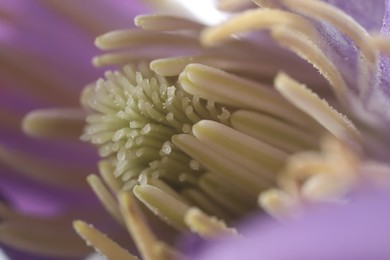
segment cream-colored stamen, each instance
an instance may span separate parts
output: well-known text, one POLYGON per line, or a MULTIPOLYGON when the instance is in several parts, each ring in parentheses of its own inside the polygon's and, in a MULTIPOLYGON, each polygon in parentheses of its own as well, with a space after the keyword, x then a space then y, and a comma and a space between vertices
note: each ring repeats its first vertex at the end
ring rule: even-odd
POLYGON ((382 52, 387 55, 390 55, 390 38, 389 36, 385 36, 378 34, 374 35, 371 38, 370 44, 372 44, 373 48, 377 48, 378 49, 382 52))
POLYGON ((306 35, 303 35, 297 32, 285 27, 277 27, 272 30, 272 38, 286 48, 291 50, 314 66, 328 81, 337 96, 341 101, 345 100, 345 96, 347 95, 348 88, 342 77, 339 72, 336 68, 334 64, 330 61, 322 51, 310 38, 306 38, 306 35))
POLYGON ((108 161, 110 160, 100 160, 98 164, 99 172, 104 181, 110 189, 114 194, 118 194, 121 189, 122 189, 122 185, 121 181, 114 177, 114 166, 108 161))
POLYGON ((40 110, 35 110, 28 113, 23 120, 22 128, 25 133, 31 136, 37 137, 52 138, 77 138, 81 135, 85 122, 85 112, 79 109, 44 109, 40 110))
POLYGON ((297 214, 299 214, 298 202, 291 196, 283 191, 276 189, 270 189, 260 194, 258 201, 259 206, 272 216, 279 220, 284 221, 289 218, 293 217, 297 214))
POLYGON ((102 204, 105 208, 117 222, 123 224, 123 219, 120 213, 118 205, 116 200, 113 196, 108 190, 105 186, 101 179, 97 176, 93 174, 92 174, 87 177, 87 181, 90 186, 102 204))
POLYGON ((227 222, 230 218, 229 214, 222 207, 216 203, 212 201, 207 197, 200 190, 193 188, 186 188, 180 192, 181 195, 186 198, 198 207, 203 210, 214 216, 216 216, 221 219, 227 220, 227 222))
POLYGON ((244 167, 229 160, 221 155, 217 153, 206 145, 201 142, 194 137, 189 135, 181 134, 182 135, 177 135, 172 138, 174 144, 182 150, 193 158, 200 162, 205 167, 209 170, 213 172, 217 173, 223 176, 239 186, 245 190, 249 193, 255 196, 264 188, 264 181, 260 179, 256 176, 248 172, 244 167))
POLYGON ((194 30, 198 31, 204 27, 204 25, 194 21, 187 19, 173 16, 153 14, 154 15, 140 15, 135 17, 134 21, 135 25, 142 28, 146 30, 161 31, 187 30, 194 30))
POLYGON ((95 43, 97 47, 104 50, 108 50, 121 48, 125 47, 142 46, 149 44, 153 44, 154 45, 158 43, 160 47, 165 44, 170 47, 174 48, 174 46, 185 46, 186 48, 193 47, 201 47, 196 38, 184 35, 167 33, 159 32, 154 32, 138 30, 131 29, 129 30, 124 30, 112 31, 106 34, 100 36, 96 38, 95 43))
POLYGON ((219 0, 218 3, 217 8, 222 11, 226 11, 231 12, 238 11, 244 9, 249 8, 253 6, 253 4, 251 0, 219 0))
POLYGON ((80 220, 78 220, 73 222, 73 227, 81 237, 94 247, 96 251, 105 256, 109 260, 117 260, 121 259, 132 260, 139 260, 136 256, 132 255, 126 250, 121 247, 104 234, 99 231, 92 226, 80 220))
POLYGON ((189 64, 180 75, 179 80, 184 90, 193 95, 210 100, 237 107, 257 110, 265 112, 293 123, 306 128, 312 126, 312 120, 285 101, 285 100, 265 84, 256 83, 208 66, 197 64, 189 64))
POLYGON ((136 197, 143 203, 153 212, 163 220, 177 229, 185 231, 187 228, 185 224, 183 219, 185 214, 189 208, 189 206, 181 201, 176 199, 168 194, 157 188, 149 185, 138 185, 134 187, 133 191, 136 197))
POLYGON ((208 216, 203 212, 197 208, 193 207, 188 210, 184 218, 185 223, 187 224, 192 231, 200 235, 205 238, 215 238, 221 236, 237 236, 237 230, 230 228, 228 228, 224 222, 217 219, 218 218, 208 216))
MULTIPOLYGON (((202 120, 194 125, 192 130, 195 137, 217 153, 240 165, 252 173, 262 177, 262 170, 268 169, 268 170, 273 171, 281 167, 288 154, 259 140, 249 136, 231 128, 216 122, 208 120, 202 120)), ((266 179, 269 178, 268 174, 265 175, 266 179)))
POLYGON ((217 26, 209 28, 204 30, 201 36, 201 42, 207 46, 211 46, 237 33, 241 33, 255 30, 270 29, 275 26, 279 26, 283 25, 291 27, 295 30, 303 33, 311 38, 316 38, 316 32, 312 25, 305 19, 298 15, 290 13, 285 11, 269 9, 258 9, 246 11, 217 26))
POLYGON ((149 227, 142 212, 137 203, 133 195, 128 192, 121 192, 118 197, 120 204, 121 211, 126 223, 127 228, 133 239, 144 260, 156 260, 159 258, 155 254, 152 249, 157 242, 157 241, 149 227))
POLYGON ((360 49, 369 62, 375 63, 375 53, 370 47, 368 43, 370 36, 364 28, 356 21, 351 17, 338 8, 327 3, 321 1, 315 0, 282 0, 288 7, 295 11, 317 19, 322 21, 326 21, 330 23, 343 33, 353 40, 360 49))
POLYGON ((299 150, 314 148, 318 141, 316 134, 317 131, 309 132, 300 129, 283 121, 266 114, 245 110, 239 110, 231 114, 230 121, 233 128, 238 130, 241 132, 288 152, 295 152, 299 150))
POLYGON ((321 100, 317 95, 285 74, 279 73, 275 79, 275 86, 280 93, 293 104, 306 113, 311 116, 330 132, 338 138, 346 142, 354 149, 358 151, 361 149, 361 136, 359 132, 350 120, 343 115, 339 113, 331 107, 328 104, 325 100, 321 100))

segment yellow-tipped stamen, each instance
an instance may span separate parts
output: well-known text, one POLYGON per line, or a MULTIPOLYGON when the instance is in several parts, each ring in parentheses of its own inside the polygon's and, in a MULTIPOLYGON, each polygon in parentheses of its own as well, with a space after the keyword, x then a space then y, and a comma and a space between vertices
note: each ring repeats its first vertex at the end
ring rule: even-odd
POLYGON ((203 29, 204 25, 188 19, 173 16, 163 15, 158 15, 152 14, 154 15, 140 15, 135 17, 134 21, 135 25, 142 28, 146 30, 161 31, 187 30, 198 30, 203 29))
POLYGON ((152 249, 155 254, 160 258, 157 259, 165 259, 174 260, 185 259, 185 255, 166 244, 164 242, 158 241, 153 247, 152 249))
POLYGON ((228 228, 224 222, 219 220, 214 217, 210 217, 197 208, 192 207, 188 210, 184 218, 185 222, 194 233, 196 233, 205 238, 215 238, 221 236, 237 236, 237 230, 230 228, 228 228))
POLYGON ((73 222, 74 228, 81 237, 94 247, 96 251, 104 255, 109 260, 125 259, 128 260, 138 260, 138 258, 130 253, 126 250, 121 247, 104 234, 99 231, 92 226, 82 221, 78 220, 73 222))
POLYGON ((168 194, 159 189, 149 185, 138 185, 134 187, 133 191, 136 197, 143 203, 153 212, 163 220, 177 229, 185 231, 187 228, 183 221, 183 217, 189 208, 189 205, 187 205, 181 201, 176 199, 168 194))
POLYGON ((383 36, 379 34, 380 35, 376 34, 378 35, 373 35, 370 40, 370 44, 374 45, 373 46, 373 48, 377 48, 378 49, 382 52, 387 55, 390 55, 390 38, 387 36, 383 36))
POLYGON ((102 178, 106 184, 110 189, 112 193, 117 194, 121 191, 122 187, 121 188, 122 184, 114 175, 114 168, 112 164, 107 160, 100 160, 98 164, 99 172, 102 178))
POLYGON ((226 221, 230 220, 230 217, 226 211, 221 206, 216 203, 212 201, 207 197, 200 191, 198 189, 192 188, 188 188, 183 190, 180 194, 187 199, 195 204, 201 209, 207 212, 211 215, 216 216, 221 219, 228 220, 226 221))
POLYGON ((326 56, 318 46, 308 38, 303 35, 284 27, 279 27, 272 30, 272 35, 273 39, 283 46, 293 51, 303 59, 307 61, 315 67, 327 80, 332 87, 339 100, 345 100, 346 92, 349 89, 338 71, 335 66, 326 56))
POLYGON ((177 192, 164 182, 159 179, 155 178, 152 178, 145 175, 140 175, 139 179, 139 183, 142 185, 147 185, 145 184, 152 186, 161 190, 165 193, 182 202, 190 205, 191 203, 179 194, 177 192))
MULTIPOLYGON (((338 8, 327 3, 316 0, 312 0, 308 1, 304 0, 282 0, 288 7, 297 12, 319 20, 328 22, 338 29, 338 30, 346 35, 353 40, 356 45, 360 50, 362 55, 361 59, 358 59, 358 83, 361 90, 360 96, 364 98, 369 89, 372 84, 370 76, 376 77, 377 66, 377 53, 375 48, 370 45, 370 35, 358 22, 338 8)), ((348 102, 346 101, 340 100, 343 102, 348 102)))
POLYGON ((301 16, 284 11, 269 9, 256 9, 252 10, 246 11, 217 26, 206 29, 203 32, 201 36, 201 42, 207 46, 211 46, 229 37, 234 34, 256 30, 269 29, 275 26, 280 26, 284 25, 293 28, 297 31, 302 32, 306 35, 308 35, 312 38, 316 38, 316 32, 312 25, 305 19, 301 16))
POLYGON ((273 8, 278 6, 278 5, 277 1, 273 0, 253 0, 251 1, 260 7, 265 8, 273 8))
POLYGON ((299 13, 315 18, 319 20, 328 22, 337 28, 341 32, 345 34, 355 42, 369 62, 375 63, 375 54, 368 44, 370 36, 364 28, 356 21, 351 17, 338 8, 327 3, 316 0, 282 0, 283 3, 293 10, 299 13))
POLYGON ((291 196, 283 191, 275 189, 271 189, 261 193, 258 200, 259 206, 265 210, 269 214, 279 220, 284 221, 284 220, 294 216, 299 213, 298 203, 297 203, 296 199, 291 196))
POLYGON ((311 120, 294 108, 275 92, 266 85, 253 82, 236 76, 214 68, 198 64, 189 64, 181 74, 179 80, 184 90, 193 95, 236 107, 252 109, 266 112, 301 126, 306 127, 311 126, 311 120))
POLYGON ((120 213, 118 205, 115 198, 113 196, 108 190, 105 186, 101 179, 97 176, 93 174, 92 174, 87 177, 87 181, 90 186, 102 204, 105 208, 117 222, 122 224, 123 223, 123 219, 120 213))
POLYGON ((318 142, 317 137, 313 134, 293 126, 283 121, 265 114, 246 110, 238 110, 230 115, 230 122, 233 128, 238 130, 241 132, 260 140, 262 140, 267 143, 288 152, 293 152, 304 149, 314 148, 318 142))
POLYGON ((223 177, 214 173, 210 173, 206 172, 199 180, 198 186, 211 200, 216 202, 232 215, 236 217, 239 216, 246 215, 255 205, 256 196, 247 192, 245 189, 223 177))
POLYGON ((79 109, 44 109, 40 110, 35 110, 27 114, 23 120, 22 128, 25 133, 31 136, 37 137, 54 138, 71 138, 75 139, 81 135, 83 127, 85 123, 85 112, 79 109))
POLYGON ((121 192, 118 197, 120 204, 121 211, 126 224, 128 230, 142 256, 144 260, 158 260, 157 256, 153 252, 152 248, 157 242, 157 241, 145 220, 145 218, 138 205, 133 195, 128 192, 121 192))
POLYGON ((253 4, 251 0, 219 0, 218 3, 217 8, 222 11, 226 11, 231 12, 241 10, 247 8, 252 7, 253 4))
POLYGON ((203 120, 193 125, 193 133, 196 138, 209 147, 215 152, 240 165, 248 171, 261 177, 263 169, 271 171, 279 168, 283 163, 288 154, 280 150, 263 142, 224 125, 208 120, 203 120))
POLYGON ((321 100, 319 97, 304 86, 295 81, 285 74, 281 73, 275 79, 275 86, 280 93, 293 104, 303 111, 304 111, 311 116, 325 128, 335 136, 351 145, 354 149, 361 150, 361 136, 359 132, 350 120, 329 106, 325 100, 321 100))
POLYGON ((213 172, 217 173, 223 176, 226 176, 230 181, 235 183, 242 188, 246 188, 248 193, 256 195, 264 188, 264 181, 260 179, 256 176, 252 174, 247 172, 245 168, 231 161, 216 153, 206 145, 201 142, 194 137, 187 135, 181 134, 183 135, 177 135, 172 138, 174 144, 190 156, 198 161, 208 169, 213 172))
POLYGON ((163 45, 165 44, 171 47, 178 46, 182 46, 187 48, 192 47, 199 48, 200 46, 196 38, 188 36, 176 34, 171 34, 160 32, 153 32, 138 30, 131 29, 129 30, 123 30, 113 31, 103 35, 97 37, 95 42, 96 46, 103 50, 119 49, 119 48, 136 46, 148 44, 156 44, 163 45))
POLYGON ((229 57, 229 54, 221 54, 219 55, 214 53, 212 54, 205 54, 193 56, 185 56, 169 58, 166 58, 154 60, 150 63, 151 69, 161 76, 177 76, 184 70, 186 66, 192 63, 198 63, 229 71, 232 71, 241 73, 245 72, 246 73, 260 74, 267 75, 272 73, 271 68, 267 66, 258 61, 251 61, 246 59, 242 59, 235 57, 229 57))

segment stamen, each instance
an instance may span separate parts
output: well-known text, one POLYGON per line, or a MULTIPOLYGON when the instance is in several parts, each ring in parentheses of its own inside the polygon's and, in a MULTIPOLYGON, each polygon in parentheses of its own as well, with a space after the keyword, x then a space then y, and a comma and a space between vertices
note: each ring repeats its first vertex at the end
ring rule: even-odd
POLYGON ((332 62, 330 61, 316 44, 304 35, 292 30, 285 28, 279 27, 272 30, 272 35, 273 39, 286 48, 289 49, 311 64, 327 79, 329 83, 332 87, 339 100, 344 101, 346 98, 348 88, 346 84, 338 71, 332 62))
POLYGON ((44 109, 40 110, 35 110, 27 114, 23 120, 22 127, 23 131, 27 134, 31 136, 37 137, 54 138, 77 138, 81 135, 85 122, 85 114, 82 110, 76 109, 44 109))
POLYGON ((208 213, 221 219, 227 220, 227 222, 230 218, 230 217, 226 211, 220 207, 222 206, 217 204, 212 201, 201 192, 197 189, 193 188, 187 188, 183 190, 182 190, 180 194, 184 197, 191 201, 201 209, 208 213))
POLYGON ((145 220, 145 218, 135 199, 129 192, 123 192, 119 194, 119 199, 121 211, 126 223, 127 228, 133 239, 144 260, 152 260, 159 259, 154 253, 152 249, 157 242, 157 241, 145 220))
POLYGON ((87 177, 87 181, 90 186, 101 203, 107 211, 118 223, 123 224, 123 219, 120 213, 118 205, 116 200, 107 189, 99 177, 93 174, 92 174, 87 177))
POLYGON ((183 231, 187 230, 187 228, 183 221, 185 214, 190 207, 181 201, 176 199, 168 194, 159 189, 149 185, 138 185, 134 187, 133 192, 138 199, 143 203, 153 212, 163 220, 172 226, 178 229, 183 231))
POLYGON ((186 214, 184 220, 191 230, 196 233, 205 238, 215 238, 221 236, 227 237, 228 236, 233 236, 233 237, 237 236, 237 231, 231 228, 227 228, 226 224, 222 221, 221 221, 214 217, 210 217, 197 208, 194 207, 189 209, 186 214))
POLYGON ((194 171, 189 164, 190 158, 168 142, 173 135, 180 133, 190 133, 192 125, 203 118, 211 119, 227 123, 230 112, 219 104, 202 100, 183 91, 180 84, 170 86, 167 79, 159 76, 150 71, 146 66, 139 65, 138 69, 142 72, 136 72, 134 67, 129 66, 124 67, 123 72, 112 72, 106 73, 107 81, 99 80, 97 84, 83 93, 83 102, 93 113, 86 118, 87 125, 81 138, 84 141, 88 141, 98 146, 99 154, 103 157, 115 156, 115 161, 111 162, 116 166, 113 173, 115 177, 120 177, 124 183, 129 183, 137 179, 140 173, 144 170, 152 168, 153 174, 174 182, 180 182, 180 174, 194 171))
POLYGON ((294 217, 295 215, 299 214, 298 208, 296 200, 288 194, 283 191, 275 189, 270 189, 260 194, 258 201, 259 206, 272 216, 279 220, 283 222, 288 218, 294 217))
POLYGON ((133 47, 137 46, 154 45, 158 44, 158 46, 166 45, 171 48, 175 48, 175 46, 184 46, 187 48, 192 47, 199 48, 200 46, 196 38, 188 36, 183 35, 166 33, 160 32, 154 32, 139 30, 130 29, 128 30, 124 30, 112 31, 96 38, 95 43, 96 46, 103 50, 107 50, 133 47))
POLYGON ((155 14, 151 15, 140 15, 135 17, 134 21, 135 25, 142 28, 146 30, 159 31, 165 31, 186 30, 194 30, 198 31, 204 27, 204 25, 191 20, 179 17, 164 15, 158 15, 155 14))
POLYGON ((243 110, 238 110, 231 115, 230 120, 233 128, 238 130, 241 132, 288 152, 294 152, 305 149, 311 149, 315 147, 318 141, 317 139, 316 132, 314 129, 310 132, 304 131, 276 118, 261 113, 243 110))
POLYGON ((234 34, 263 29, 270 29, 275 26, 287 26, 312 38, 316 38, 316 32, 312 25, 305 19, 300 16, 285 11, 269 9, 258 9, 246 11, 240 14, 217 26, 206 29, 201 33, 201 42, 206 46, 212 46, 234 34))
POLYGON ((121 190, 122 186, 121 182, 114 176, 114 168, 112 164, 107 160, 100 160, 98 164, 99 172, 102 177, 104 181, 113 193, 116 194, 121 190))
POLYGON ((357 22, 351 17, 338 8, 327 3, 315 0, 308 1, 306 0, 282 0, 284 4, 293 10, 299 13, 315 18, 319 20, 328 22, 334 26, 343 33, 353 40, 358 47, 359 47, 363 54, 370 63, 375 63, 375 53, 370 47, 368 43, 370 36, 364 28, 357 22))
POLYGON ((371 47, 374 48, 378 49, 383 53, 387 55, 390 55, 390 39, 388 36, 378 35, 378 34, 372 36, 369 43, 373 46, 371 47))
POLYGON ((219 0, 218 3, 217 8, 222 11, 232 12, 241 10, 252 7, 253 5, 252 1, 250 0, 219 0))
POLYGON ((181 134, 172 137, 173 143, 177 146, 183 151, 201 163, 205 167, 209 170, 213 172, 217 173, 226 178, 231 182, 235 183, 252 194, 256 195, 261 191, 264 186, 264 181, 255 176, 251 173, 247 172, 247 170, 241 166, 231 161, 210 149, 209 147, 195 138, 189 135, 181 134))
POLYGON ((108 259, 117 259, 136 260, 140 260, 136 256, 132 255, 126 250, 121 247, 116 243, 109 238, 107 236, 96 229, 91 225, 89 225, 82 221, 78 220, 73 222, 73 227, 82 238, 87 241, 88 244, 93 246, 97 252, 104 255, 108 259))
POLYGON ((237 57, 227 54, 219 54, 214 52, 214 53, 190 56, 175 57, 171 58, 166 58, 154 60, 150 63, 151 69, 161 76, 177 76, 184 70, 186 66, 192 63, 197 63, 232 72, 250 74, 256 76, 268 76, 272 75, 274 71, 273 67, 268 63, 266 67, 262 61, 252 61, 247 59, 243 57, 237 57))
POLYGON ((214 68, 198 64, 189 64, 186 68, 180 75, 179 80, 184 90, 193 95, 198 96, 207 100, 211 100, 236 107, 258 110, 265 112, 304 127, 310 124, 311 119, 307 121, 307 116, 297 110, 292 106, 266 85, 256 83, 236 76, 214 68))
MULTIPOLYGON (((266 169, 272 171, 281 167, 288 154, 280 150, 261 141, 221 124, 207 120, 202 120, 193 126, 192 130, 195 137, 203 143, 222 156, 240 165, 252 173, 262 177, 262 169, 266 169)), ((268 177, 266 173, 265 177, 268 177)))
POLYGON ((256 196, 245 190, 245 188, 230 181, 219 174, 211 173, 207 172, 199 179, 198 184, 199 188, 212 200, 216 202, 232 215, 237 217, 245 215, 252 210, 255 205, 256 196))
POLYGON ((284 73, 279 73, 275 79, 275 85, 277 90, 287 99, 298 108, 310 115, 326 129, 338 138, 344 141, 354 149, 361 151, 361 136, 359 132, 350 120, 345 117, 329 106, 325 100, 321 100, 319 97, 304 86, 295 81, 284 73))
POLYGON ((265 8, 272 8, 280 6, 278 5, 280 4, 276 2, 279 2, 279 0, 275 1, 277 0, 253 0, 251 1, 260 7, 265 8))

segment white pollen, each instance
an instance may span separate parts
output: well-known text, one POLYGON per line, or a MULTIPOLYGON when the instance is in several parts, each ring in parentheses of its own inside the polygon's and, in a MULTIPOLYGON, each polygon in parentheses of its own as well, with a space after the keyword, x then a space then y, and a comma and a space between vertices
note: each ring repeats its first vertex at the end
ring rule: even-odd
POLYGON ((198 170, 200 169, 200 165, 198 161, 194 160, 191 160, 189 164, 190 168, 193 170, 199 171, 198 170))
POLYGON ((174 117, 173 113, 169 112, 166 116, 166 119, 169 120, 169 121, 174 119, 174 117))
POLYGON ((150 124, 146 124, 141 130, 141 134, 144 135, 150 132, 151 131, 151 127, 150 124))
POLYGON ((135 154, 137 157, 140 157, 144 154, 142 150, 140 149, 138 149, 135 154))
POLYGON ((191 132, 191 126, 187 124, 184 124, 182 128, 183 133, 186 133, 187 134, 191 132))
POLYGON ((148 184, 147 182, 147 178, 146 174, 140 174, 138 178, 138 181, 140 185, 144 185, 148 184))
POLYGON ((170 154, 172 150, 171 143, 168 141, 164 143, 161 150, 162 150, 162 152, 166 155, 170 154))

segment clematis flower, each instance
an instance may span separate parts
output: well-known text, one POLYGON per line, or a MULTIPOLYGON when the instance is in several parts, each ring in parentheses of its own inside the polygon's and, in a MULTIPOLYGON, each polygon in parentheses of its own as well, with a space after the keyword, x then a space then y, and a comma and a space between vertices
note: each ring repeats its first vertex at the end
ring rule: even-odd
MULTIPOLYGON (((145 30, 119 30, 98 37, 96 43, 98 47, 109 52, 94 58, 95 65, 125 65, 122 70, 106 73, 104 78, 86 88, 81 98, 82 104, 88 112, 87 123, 82 139, 97 146, 105 170, 100 172, 108 187, 95 192, 112 216, 125 223, 144 259, 158 259, 178 257, 179 253, 166 246, 152 231, 134 197, 176 230, 194 232, 206 239, 221 235, 237 236, 237 230, 226 227, 260 207, 276 218, 284 220, 304 214, 308 205, 319 203, 346 203, 350 192, 360 185, 386 186, 389 182, 389 167, 384 159, 388 154, 386 146, 388 141, 386 111, 382 109, 386 104, 386 57, 380 55, 380 41, 367 31, 384 31, 387 1, 379 1, 374 5, 366 6, 358 1, 343 10, 341 2, 286 0, 282 1, 254 1, 260 8, 252 8, 238 13, 216 26, 209 26, 183 18, 158 15, 136 17, 135 24, 145 30), (318 71, 311 69, 296 57, 302 58, 318 71), (327 80, 328 86, 318 79, 318 72, 327 80), (296 56, 287 53, 281 47, 291 50, 296 56), (257 32, 268 29, 269 35, 257 32), (312 92, 317 90, 326 100, 312 92), (325 132, 330 136, 320 141, 325 132), (120 204, 114 208, 116 196, 120 204), (305 82, 312 90, 295 79, 305 82)), ((102 234, 83 222, 77 221, 75 227, 79 234, 109 257, 126 254, 110 240, 102 240, 102 234)), ((240 10, 248 2, 237 5, 240 10)), ((92 176, 96 181, 100 183, 99 177, 92 176)))
MULTIPOLYGON (((389 123, 387 111, 388 101, 387 57, 380 54, 386 43, 388 1, 376 1, 373 5, 358 0, 346 5, 341 1, 298 0, 258 1, 221 1, 220 7, 232 13, 220 23, 211 26, 201 21, 167 15, 143 15, 135 18, 136 29, 122 29, 99 36, 94 43, 105 52, 92 60, 96 66, 115 65, 119 68, 87 86, 81 95, 81 102, 84 112, 60 109, 52 117, 46 110, 42 116, 25 117, 23 129, 49 137, 53 134, 70 137, 80 128, 80 120, 86 113, 86 125, 81 139, 96 146, 100 157, 99 175, 88 175, 88 183, 113 219, 127 228, 142 257, 146 259, 185 258, 180 251, 173 248, 168 237, 180 233, 192 231, 207 240, 222 236, 240 239, 234 223, 261 209, 283 222, 305 215, 311 204, 332 203, 339 204, 354 203, 351 193, 358 185, 387 187, 389 182, 388 149, 389 137, 386 130, 389 123), (172 227, 159 234, 165 227, 158 218, 172 227), (57 128, 66 124, 67 129, 57 128)), ((109 259, 137 259, 133 255, 85 221, 77 220, 73 225, 79 235, 109 259)))

